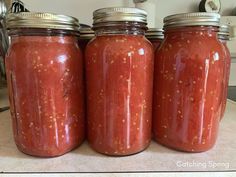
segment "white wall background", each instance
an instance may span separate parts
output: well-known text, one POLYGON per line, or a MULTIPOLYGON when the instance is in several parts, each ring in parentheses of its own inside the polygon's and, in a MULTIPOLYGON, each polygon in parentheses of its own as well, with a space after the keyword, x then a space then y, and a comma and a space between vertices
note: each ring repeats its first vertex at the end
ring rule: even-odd
MULTIPOLYGON (((92 23, 92 12, 98 8, 116 6, 134 6, 133 1, 131 0, 22 0, 25 4, 28 9, 32 11, 38 11, 51 12, 74 16, 79 19, 81 23, 85 23, 91 25, 92 23)), ((201 0, 147 0, 156 4, 156 26, 159 27, 162 25, 162 20, 165 16, 177 13, 194 12, 198 10, 198 5, 201 0)), ((236 0, 221 0, 222 5, 221 14, 224 15, 228 15, 232 12, 233 8, 236 8, 236 0)))

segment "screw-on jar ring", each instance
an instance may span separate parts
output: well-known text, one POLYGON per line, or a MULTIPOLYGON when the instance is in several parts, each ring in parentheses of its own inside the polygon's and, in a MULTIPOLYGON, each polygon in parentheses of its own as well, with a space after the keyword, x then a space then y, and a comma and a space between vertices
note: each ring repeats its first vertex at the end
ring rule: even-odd
POLYGON ((163 29, 157 28, 149 28, 146 32, 145 34, 146 38, 151 39, 155 39, 153 38, 158 39, 164 39, 164 36, 163 31, 164 33, 163 29))
POLYGON ((220 14, 216 13, 212 13, 201 12, 197 13, 187 13, 179 14, 168 16, 164 18, 164 28, 178 27, 189 26, 217 26, 218 28, 220 21, 220 14))
POLYGON ((95 35, 94 31, 89 27, 85 27, 87 28, 81 28, 80 31, 80 39, 92 39, 95 35))
POLYGON ((99 23, 110 22, 123 22, 121 21, 128 22, 136 22, 147 23, 147 12, 141 9, 128 7, 111 7, 109 8, 105 8, 99 9, 93 12, 93 18, 94 22, 93 24, 95 25, 99 23))
POLYGON ((219 29, 218 36, 219 39, 226 40, 230 40, 230 27, 227 25, 221 25, 219 29))
POLYGON ((14 13, 8 14, 6 20, 6 24, 8 29, 23 28, 36 28, 55 29, 68 30, 79 31, 79 27, 80 27, 78 19, 75 18, 70 16, 54 14, 50 13, 32 12, 23 12, 21 13, 14 13))

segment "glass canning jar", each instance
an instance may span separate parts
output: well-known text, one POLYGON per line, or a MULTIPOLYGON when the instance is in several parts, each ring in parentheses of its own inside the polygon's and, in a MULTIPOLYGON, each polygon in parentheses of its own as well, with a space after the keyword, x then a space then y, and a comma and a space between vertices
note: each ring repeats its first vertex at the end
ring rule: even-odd
POLYGON ((154 50, 154 52, 159 48, 164 38, 163 30, 158 28, 149 28, 145 34, 146 38, 152 43, 154 50))
POLYGON ((210 13, 189 13, 185 14, 180 14, 169 16, 164 19, 164 24, 165 38, 160 48, 155 54, 154 80, 153 127, 154 140, 164 145, 181 151, 198 152, 209 150, 215 143, 217 137, 220 117, 221 113, 221 107, 222 89, 224 66, 224 53, 222 45, 218 39, 217 35, 220 18, 220 14, 210 13))
POLYGON ((87 90, 87 108, 88 130, 88 141, 92 148, 97 151, 104 154, 118 156, 134 154, 143 150, 149 145, 151 137, 151 119, 152 97, 153 75, 153 51, 151 43, 144 36, 146 29, 146 12, 140 9, 134 8, 107 8, 94 11, 94 22, 93 27, 96 37, 89 42, 86 49, 85 55, 87 90))
POLYGON ((15 142, 19 150, 27 154, 44 157, 51 157, 61 155, 77 147, 84 140, 84 100, 83 85, 82 56, 78 44, 78 34, 79 24, 77 19, 68 16, 45 13, 37 13, 25 12, 27 13, 10 14, 7 18, 7 25, 11 39, 11 44, 6 59, 6 64, 7 76, 10 104, 13 127, 15 142))
POLYGON ((230 37, 230 31, 229 33, 230 27, 226 25, 221 25, 219 29, 218 36, 218 37, 221 42, 222 43, 225 54, 224 62, 224 66, 223 83, 222 103, 221 114, 221 119, 223 118, 225 111, 227 99, 228 90, 229 76, 230 74, 231 58, 230 52, 227 46, 227 41, 229 41, 230 37))

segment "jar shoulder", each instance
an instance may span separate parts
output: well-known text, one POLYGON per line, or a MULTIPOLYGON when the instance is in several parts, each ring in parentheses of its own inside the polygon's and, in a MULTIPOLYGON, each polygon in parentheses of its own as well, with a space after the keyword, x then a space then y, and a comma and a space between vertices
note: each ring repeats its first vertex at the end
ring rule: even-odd
POLYGON ((24 56, 25 58, 41 56, 39 57, 45 57, 45 59, 49 58, 51 59, 56 58, 63 55, 63 56, 67 58, 71 58, 71 56, 75 56, 79 57, 81 56, 81 52, 77 42, 78 41, 73 38, 68 37, 64 38, 58 37, 59 38, 41 37, 18 37, 14 39, 13 39, 7 53, 6 58, 11 58, 20 57, 24 56))
POLYGON ((127 54, 130 52, 135 53, 139 53, 142 49, 142 52, 146 53, 151 54, 153 53, 152 44, 143 36, 139 36, 131 35, 133 36, 125 35, 115 35, 111 36, 100 36, 96 37, 90 41, 86 48, 86 56, 89 56, 89 54, 102 53, 107 53, 105 54, 114 53, 120 53, 127 54))
POLYGON ((106 36, 99 36, 94 38, 88 43, 87 50, 92 50, 96 49, 103 50, 115 50, 127 48, 134 49, 140 49, 141 47, 147 50, 150 50, 152 47, 151 43, 143 36, 129 35, 108 35, 106 36))
POLYGON ((223 46, 220 41, 216 38, 205 38, 197 37, 193 38, 181 38, 175 39, 165 38, 160 48, 157 52, 156 55, 161 55, 170 56, 174 55, 175 56, 181 56, 186 55, 190 56, 197 55, 205 57, 206 57, 217 52, 219 56, 223 56, 224 54, 224 50, 223 46))

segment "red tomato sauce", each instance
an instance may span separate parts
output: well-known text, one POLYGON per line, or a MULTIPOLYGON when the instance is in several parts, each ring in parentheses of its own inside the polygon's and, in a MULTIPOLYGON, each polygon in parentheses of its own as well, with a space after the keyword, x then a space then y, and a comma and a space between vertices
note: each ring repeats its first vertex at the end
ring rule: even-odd
POLYGON ((17 147, 24 153, 37 156, 48 157, 61 155, 77 147, 84 140, 84 104, 82 62, 81 54, 77 44, 77 38, 70 36, 13 36, 11 45, 6 60, 7 76, 12 118, 13 124, 14 136, 17 147))
POLYGON ((142 151, 149 145, 151 136, 151 117, 152 95, 153 69, 153 53, 151 44, 145 37, 137 35, 106 35, 102 36, 98 36, 89 43, 86 49, 86 62, 87 100, 88 138, 89 143, 94 150, 109 155, 127 155, 136 153, 142 151))
POLYGON ((79 45, 82 53, 84 57, 85 50, 87 45, 90 40, 91 39, 80 39, 79 41, 79 45))
POLYGON ((196 152, 205 151, 211 148, 215 143, 217 136, 221 110, 222 85, 223 77, 224 55, 222 46, 216 38, 216 32, 212 32, 210 28, 196 27, 187 27, 187 29, 181 28, 166 32, 166 37, 161 47, 157 52, 155 58, 154 90, 153 119, 153 129, 154 139, 164 145, 172 148, 184 151, 196 152))
POLYGON ((158 39, 147 39, 152 43, 154 51, 154 52, 157 51, 157 50, 160 46, 162 42, 162 40, 158 39))

